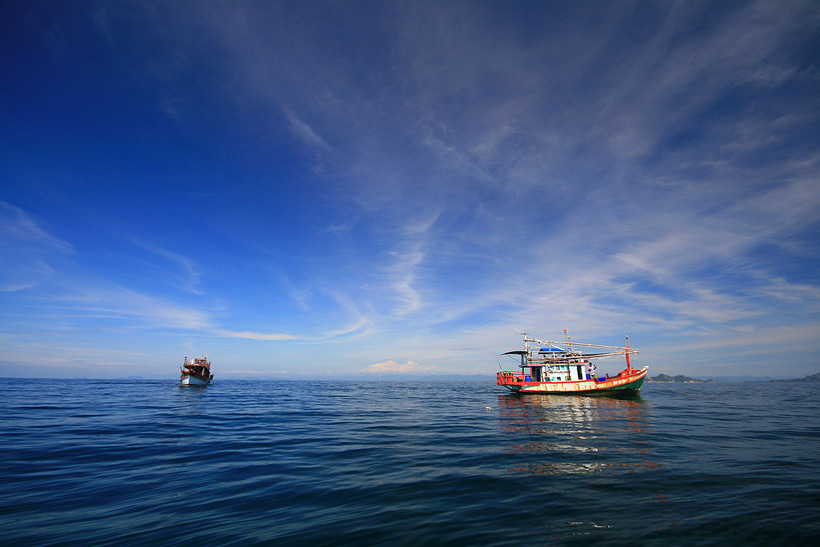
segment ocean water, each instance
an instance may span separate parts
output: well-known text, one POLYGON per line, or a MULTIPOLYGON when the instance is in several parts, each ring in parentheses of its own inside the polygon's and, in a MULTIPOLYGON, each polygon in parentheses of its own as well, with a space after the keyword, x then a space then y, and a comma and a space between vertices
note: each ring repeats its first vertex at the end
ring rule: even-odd
POLYGON ((218 381, 206 388, 180 388, 174 381, 4 380, 0 384, 0 545, 17 545, 197 545, 617 545, 816 545, 820 534, 820 385, 759 383, 719 384, 648 384, 636 400, 568 396, 514 395, 488 383, 218 381))

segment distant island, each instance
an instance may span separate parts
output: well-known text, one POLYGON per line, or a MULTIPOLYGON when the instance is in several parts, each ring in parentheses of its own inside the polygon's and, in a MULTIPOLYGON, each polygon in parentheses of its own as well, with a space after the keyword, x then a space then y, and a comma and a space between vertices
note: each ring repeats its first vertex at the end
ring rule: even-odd
POLYGON ((660 374, 654 377, 650 377, 650 381, 651 380, 655 382, 670 383, 712 383, 715 381, 713 379, 703 380, 689 377, 682 375, 671 376, 664 374, 660 374))
POLYGON ((769 380, 772 382, 798 382, 815 383, 820 382, 820 372, 812 375, 808 375, 801 379, 789 379, 769 380))

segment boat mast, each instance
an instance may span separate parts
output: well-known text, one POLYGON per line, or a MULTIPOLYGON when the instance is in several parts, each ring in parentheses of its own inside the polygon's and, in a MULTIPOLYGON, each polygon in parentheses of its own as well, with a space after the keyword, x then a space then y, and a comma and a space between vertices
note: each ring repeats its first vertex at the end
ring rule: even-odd
POLYGON ((630 352, 628 334, 626 337, 626 350, 625 354, 626 358, 627 368, 628 373, 632 374, 632 369, 630 361, 630 352))

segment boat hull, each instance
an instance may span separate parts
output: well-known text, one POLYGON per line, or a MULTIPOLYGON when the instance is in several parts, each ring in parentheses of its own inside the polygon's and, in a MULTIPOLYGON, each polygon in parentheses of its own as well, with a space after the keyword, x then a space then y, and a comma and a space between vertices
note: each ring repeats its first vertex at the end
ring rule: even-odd
POLYGON ((567 381, 562 382, 552 381, 548 382, 528 381, 520 375, 499 373, 497 383, 514 392, 523 393, 556 394, 623 396, 638 395, 648 371, 648 366, 629 374, 622 373, 618 376, 597 381, 591 380, 567 381))
POLYGON ((210 381, 196 376, 190 375, 183 375, 180 382, 181 386, 204 386, 209 385, 210 381))

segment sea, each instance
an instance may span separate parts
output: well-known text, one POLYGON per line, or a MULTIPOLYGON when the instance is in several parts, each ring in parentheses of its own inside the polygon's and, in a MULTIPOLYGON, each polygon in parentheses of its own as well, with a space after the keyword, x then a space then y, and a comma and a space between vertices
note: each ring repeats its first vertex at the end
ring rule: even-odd
POLYGON ((260 381, 218 380, 204 388, 180 387, 175 380, 131 381, 0 379, 0 542, 3 546, 100 545, 204 546, 296 545, 312 547, 346 545, 540 546, 544 545, 817 545, 820 540, 820 384, 767 382, 675 384, 646 383, 638 399, 510 394, 488 381, 260 381))

